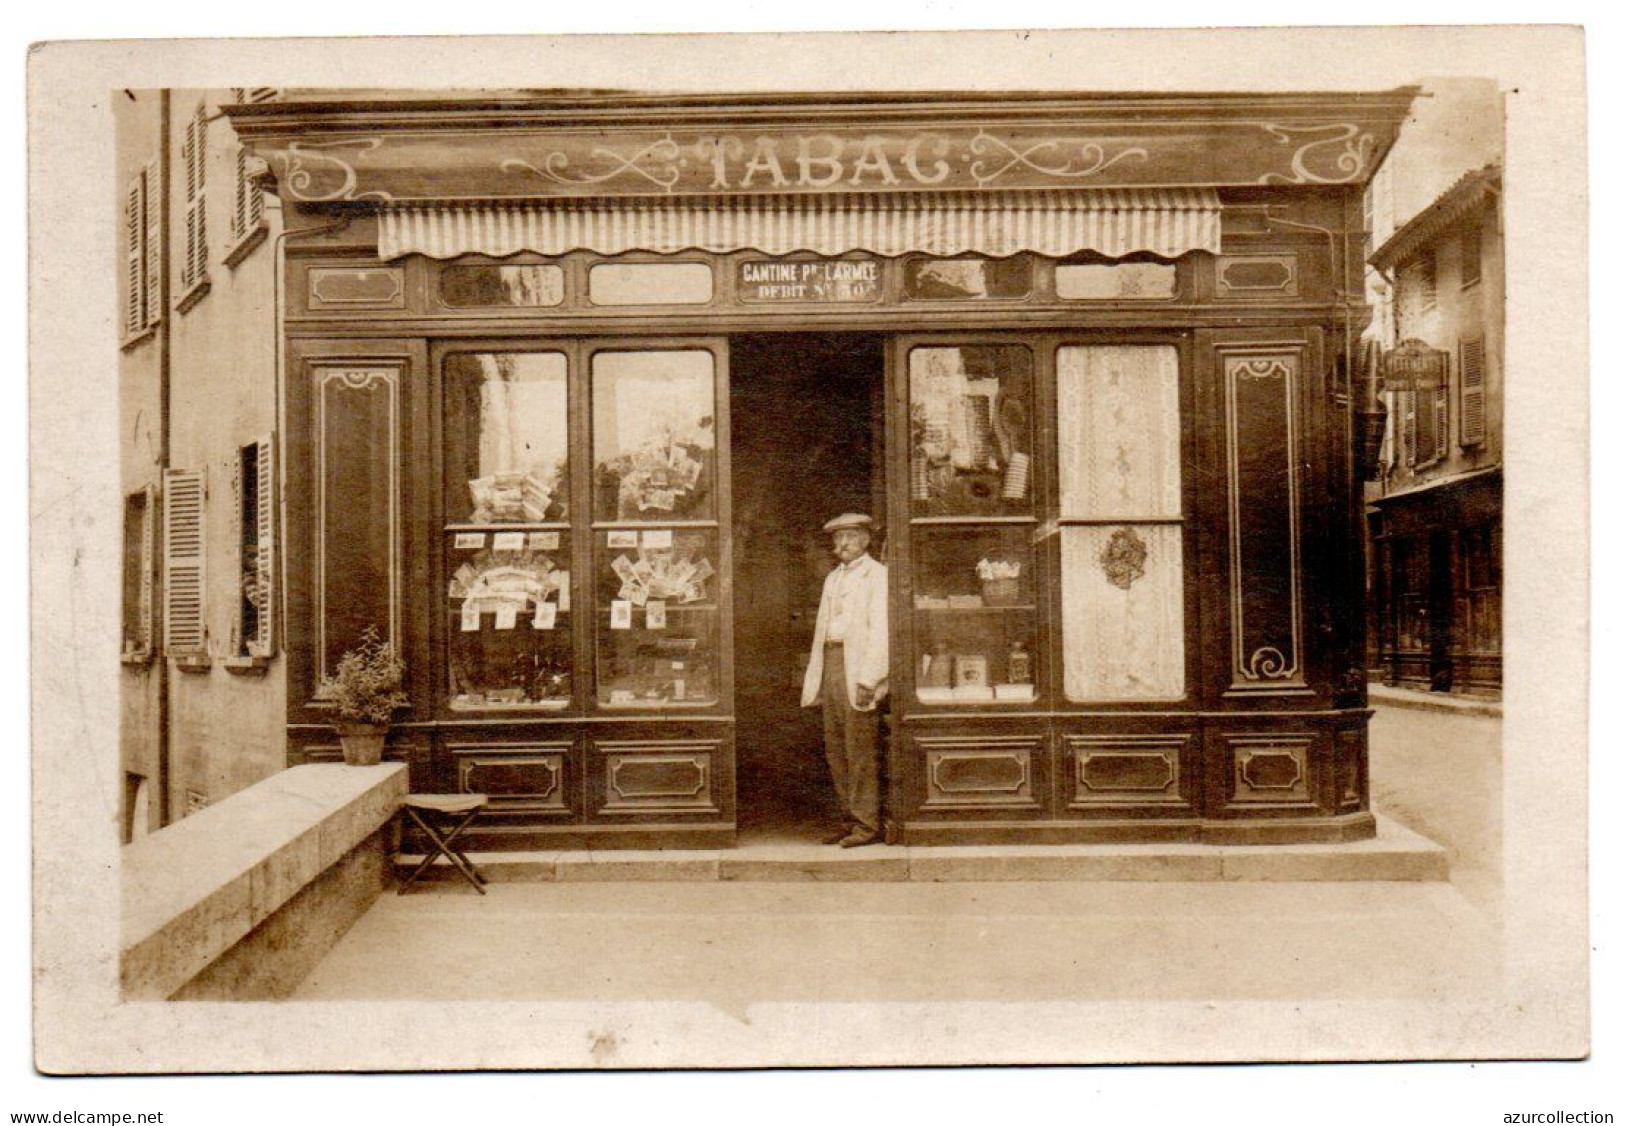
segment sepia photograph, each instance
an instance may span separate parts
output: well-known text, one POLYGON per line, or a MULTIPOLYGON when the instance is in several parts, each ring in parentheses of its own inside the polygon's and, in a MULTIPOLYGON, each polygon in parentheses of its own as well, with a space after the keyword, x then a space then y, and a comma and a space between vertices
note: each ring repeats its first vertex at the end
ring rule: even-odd
POLYGON ((1586 629, 1586 491, 1549 492, 1566 468, 1586 477, 1584 39, 1574 27, 919 34, 849 35, 289 42, 283 59, 251 42, 44 45, 30 61, 33 271, 35 1066, 44 1073, 686 1068, 1584 1058, 1588 1054, 1585 655, 1558 635, 1586 629), (1537 560, 1557 535, 1578 548, 1571 572, 1537 560), (56 239, 104 306, 72 294, 56 239), (771 80, 747 45, 799 58, 771 80), (77 309, 97 331, 72 334, 48 310, 77 309), (97 179, 56 194, 79 162, 97 179))

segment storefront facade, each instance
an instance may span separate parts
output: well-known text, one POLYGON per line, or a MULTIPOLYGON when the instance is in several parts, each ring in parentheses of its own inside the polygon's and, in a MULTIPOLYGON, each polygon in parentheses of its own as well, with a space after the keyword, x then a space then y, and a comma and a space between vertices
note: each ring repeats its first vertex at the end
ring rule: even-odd
POLYGON ((310 96, 230 109, 232 125, 276 177, 287 235, 283 290, 283 588, 290 762, 338 755, 318 681, 369 625, 394 640, 407 660, 412 705, 391 736, 418 789, 492 794, 479 842, 488 847, 718 847, 747 828, 815 821, 827 807, 816 719, 796 698, 827 557, 818 527, 838 511, 867 510, 884 529, 874 548, 889 567, 892 665, 885 807, 890 839, 912 844, 1105 840, 1298 841, 1369 837, 1360 512, 1352 436, 1352 343, 1362 329, 1361 189, 1391 142, 1413 91, 1376 94, 1011 97, 503 97, 365 100, 310 96))

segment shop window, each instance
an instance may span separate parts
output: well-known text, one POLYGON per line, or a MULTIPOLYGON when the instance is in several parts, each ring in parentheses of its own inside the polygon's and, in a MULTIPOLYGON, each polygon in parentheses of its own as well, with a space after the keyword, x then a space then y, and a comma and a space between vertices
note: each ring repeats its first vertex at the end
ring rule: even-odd
POLYGON ((454 709, 565 708, 573 699, 569 514, 568 365, 564 353, 469 352, 447 355, 444 365, 444 492, 450 704, 454 709))
POLYGON ((1034 703, 1041 689, 1035 563, 1032 541, 1034 468, 1033 455, 1033 354, 1024 346, 967 344, 913 347, 908 353, 911 423, 910 472, 917 698, 928 705, 1034 703))
POLYGON ((932 704, 1029 703, 1035 699, 1037 615, 1031 527, 1024 525, 925 526, 916 528, 913 545, 917 659, 916 690, 919 701, 932 704))
POLYGON ((1018 299, 1028 295, 1032 287, 1032 261, 1025 257, 998 259, 971 257, 950 258, 910 258, 903 264, 903 298, 917 300, 1018 299))
POLYGON ((1057 350, 1058 460, 1062 590, 1062 641, 1065 696, 1076 703, 1182 698, 1185 692, 1183 518, 1180 454, 1179 368, 1177 350, 1166 346, 1068 346, 1057 350))
POLYGON ((1425 544, 1415 539, 1393 541, 1391 580, 1394 585, 1394 632, 1396 649, 1403 653, 1425 652, 1429 647, 1428 599, 1429 557, 1425 544))
POLYGON ((1170 300, 1177 295, 1177 269, 1173 264, 1148 262, 1123 262, 1117 263, 1058 264, 1055 269, 1056 296, 1062 300, 1097 301, 1125 301, 1170 300))
POLYGON ((561 266, 546 264, 521 264, 517 265, 479 265, 446 267, 440 275, 440 293, 443 304, 456 308, 505 307, 530 308, 553 307, 561 304, 564 296, 564 274, 561 266))
POLYGON ((275 473, 271 439, 267 437, 239 449, 237 473, 239 577, 237 629, 239 655, 268 658, 274 653, 273 620, 275 509, 275 473))
POLYGON ((564 709, 573 700, 573 651, 571 621, 570 537, 562 528, 525 531, 457 532, 447 534, 449 673, 450 704, 456 710, 531 708, 564 709))
POLYGON ((1454 618, 1457 648, 1475 654, 1487 655, 1500 653, 1501 583, 1497 528, 1492 524, 1463 529, 1456 537, 1456 562, 1454 580, 1456 599, 1454 618))
POLYGON ((715 704, 719 690, 718 605, 719 568, 718 535, 714 528, 644 528, 595 531, 594 587, 596 608, 597 704, 607 708, 675 708, 715 704))
POLYGON ((163 573, 164 589, 164 645, 168 655, 201 655, 205 646, 204 591, 204 518, 206 494, 203 474, 197 471, 167 470, 164 475, 163 573))
POLYGON ((909 351, 911 419, 910 487, 912 512, 919 517, 953 517, 1031 515, 1032 511, 1032 410, 1033 358, 1029 348, 1009 345, 921 346, 909 351))
POLYGON ((122 631, 121 652, 126 660, 146 660, 153 653, 155 512, 154 491, 149 487, 125 496, 123 518, 122 600, 122 631))
POLYGON ((713 298, 714 284, 711 265, 701 262, 673 263, 606 263, 593 266, 588 275, 589 299, 597 305, 651 305, 708 304, 713 298))
POLYGON ((715 518, 716 446, 715 359, 710 351, 691 350, 600 352, 592 357, 592 394, 595 519, 602 521, 633 521, 710 520, 715 518))
POLYGON ((206 186, 207 156, 208 158, 206 108, 200 104, 186 125, 182 151, 186 191, 184 211, 184 250, 181 261, 180 296, 177 307, 182 313, 193 306, 207 291, 209 285, 206 186))

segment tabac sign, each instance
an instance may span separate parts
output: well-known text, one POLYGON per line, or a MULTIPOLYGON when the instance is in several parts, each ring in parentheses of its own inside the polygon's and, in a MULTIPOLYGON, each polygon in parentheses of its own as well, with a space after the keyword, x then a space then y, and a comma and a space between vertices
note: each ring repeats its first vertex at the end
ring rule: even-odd
POLYGON ((832 107, 829 118, 772 105, 668 107, 658 128, 650 127, 650 106, 616 109, 613 99, 573 109, 409 104, 302 106, 296 103, 227 107, 235 129, 270 164, 283 196, 301 202, 417 203, 571 197, 874 193, 1058 188, 1249 185, 1336 185, 1364 183, 1391 142, 1409 93, 1347 101, 1211 95, 1197 100, 1162 97, 1129 106, 1109 99, 1055 105, 1002 102, 984 115, 964 103, 832 107))
POLYGON ((1435 390, 1446 385, 1448 377, 1449 353, 1431 347, 1420 340, 1411 337, 1383 356, 1381 364, 1383 389, 1387 391, 1410 392, 1435 390))

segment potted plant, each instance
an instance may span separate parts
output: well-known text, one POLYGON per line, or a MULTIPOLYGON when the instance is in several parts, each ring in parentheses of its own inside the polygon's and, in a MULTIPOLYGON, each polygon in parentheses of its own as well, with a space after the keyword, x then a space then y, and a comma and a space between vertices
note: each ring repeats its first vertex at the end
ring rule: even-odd
POLYGON ((394 711, 410 703, 402 689, 404 664, 395 653, 393 645, 380 639, 375 628, 368 626, 357 645, 342 655, 334 674, 322 677, 318 697, 332 704, 336 713, 334 724, 343 750, 344 760, 348 765, 375 765, 379 763, 394 711))

